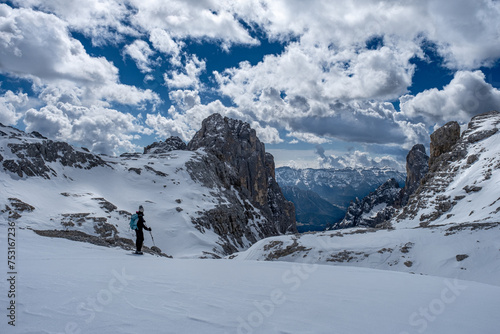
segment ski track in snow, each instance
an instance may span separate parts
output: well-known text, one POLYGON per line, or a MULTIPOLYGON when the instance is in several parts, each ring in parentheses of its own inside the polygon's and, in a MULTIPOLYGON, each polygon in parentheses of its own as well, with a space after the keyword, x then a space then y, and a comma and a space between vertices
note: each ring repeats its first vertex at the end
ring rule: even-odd
MULTIPOLYGON (((117 248, 107 248, 64 240, 41 237, 26 229, 18 229, 18 274, 17 317, 15 330, 4 319, 0 325, 0 333, 284 333, 454 333, 497 333, 500 325, 500 287, 468 281, 362 268, 277 262, 183 259, 169 259, 146 255, 140 257, 126 256, 128 252, 117 248)), ((6 294, 1 293, 0 305, 8 303, 6 294)), ((0 291, 6 291, 7 280, 1 280, 0 291)), ((6 247, 1 248, 1 255, 6 257, 6 247)), ((6 237, 2 234, 2 246, 6 237)))

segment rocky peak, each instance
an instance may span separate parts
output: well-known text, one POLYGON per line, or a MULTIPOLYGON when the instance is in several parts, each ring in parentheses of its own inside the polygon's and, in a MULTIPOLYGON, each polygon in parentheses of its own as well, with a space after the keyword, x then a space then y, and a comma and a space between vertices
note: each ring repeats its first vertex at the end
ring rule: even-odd
POLYGON ((162 142, 156 142, 144 148, 144 154, 158 154, 165 153, 176 150, 186 150, 187 146, 178 136, 173 136, 169 138, 162 142))
POLYGON ((460 138, 460 126, 455 120, 446 124, 432 133, 430 137, 431 141, 430 146, 430 150, 429 167, 433 164, 439 156, 450 151, 460 138))
POLYGON ((429 156, 426 154, 424 145, 420 144, 416 144, 409 152, 406 158, 406 171, 407 175, 405 185, 401 192, 398 201, 394 204, 398 207, 401 207, 407 204, 409 198, 415 191, 419 187, 421 179, 425 176, 429 169, 429 156))
POLYGON ((6 140, 1 153, 6 156, 0 155, 0 160, 4 169, 20 177, 28 177, 39 176, 48 179, 52 176, 57 176, 57 172, 52 168, 51 163, 55 162, 59 162, 62 166, 83 169, 90 169, 100 166, 109 166, 98 156, 90 153, 83 149, 77 149, 67 143, 49 140, 37 132, 27 133, 10 127, 0 126, 0 138, 6 140))
MULTIPOLYGON (((477 195, 484 187, 491 187, 488 181, 500 166, 498 159, 498 149, 494 138, 489 138, 497 135, 500 122, 500 113, 493 111, 473 117, 467 128, 458 140, 456 138, 459 131, 458 123, 451 122, 431 135, 431 148, 435 158, 429 160, 429 171, 422 180, 420 185, 396 219, 396 221, 412 221, 418 219, 420 226, 426 226, 438 220, 442 222, 448 219, 455 221, 474 221, 474 217, 480 214, 481 210, 469 210, 471 200, 466 200, 471 196, 477 195), (470 214, 465 215, 459 210, 464 210, 470 214)), ((488 203, 493 207, 496 203, 488 203)), ((477 203, 482 206, 487 203, 477 203)), ((492 217, 497 213, 492 212, 492 217)))
POLYGON ((375 226, 384 222, 392 217, 396 210, 393 205, 398 198, 401 190, 397 181, 393 178, 391 178, 375 190, 362 199, 355 198, 357 199, 351 202, 344 218, 339 224, 335 224, 333 228, 346 228, 360 226, 375 227, 375 226))
POLYGON ((257 208, 264 214, 269 221, 275 223, 278 233, 296 232, 295 211, 293 205, 284 198, 274 176, 275 171, 274 160, 271 154, 266 153, 264 144, 257 138, 255 130, 251 128, 249 124, 241 121, 223 117, 219 114, 214 114, 203 121, 201 128, 187 145, 188 150, 196 150, 202 148, 222 163, 217 169, 218 176, 229 185, 233 186, 257 208))

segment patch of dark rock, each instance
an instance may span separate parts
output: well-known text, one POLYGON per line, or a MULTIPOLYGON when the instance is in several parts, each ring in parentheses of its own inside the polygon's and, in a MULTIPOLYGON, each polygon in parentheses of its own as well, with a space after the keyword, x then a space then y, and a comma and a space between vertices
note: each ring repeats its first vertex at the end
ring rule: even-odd
POLYGON ((475 186, 470 186, 468 185, 463 188, 466 192, 466 193, 477 192, 481 190, 482 188, 483 187, 475 186))
POLYGON ((102 209, 109 213, 117 209, 117 206, 116 206, 110 202, 103 198, 92 198, 92 200, 94 200, 98 201, 99 204, 102 209))
POLYGON ((203 256, 200 257, 200 259, 221 259, 221 257, 220 256, 216 254, 211 252, 203 251, 203 256))
POLYGON ((264 251, 268 251, 273 248, 277 247, 281 247, 283 245, 283 241, 279 241, 275 240, 270 242, 264 246, 264 251))
POLYGON ((169 175, 163 172, 159 171, 158 171, 153 168, 149 166, 145 165, 144 168, 149 171, 161 177, 166 177, 169 175))
POLYGON ((407 261, 403 263, 405 264, 404 265, 407 267, 412 267, 413 263, 412 261, 407 261))
POLYGON ((405 245, 400 248, 401 253, 409 253, 409 252, 414 245, 415 244, 411 242, 407 242, 405 245))
POLYGON ((346 262, 350 262, 354 260, 357 260, 359 256, 363 255, 365 257, 370 254, 366 254, 362 252, 357 252, 344 250, 344 251, 334 254, 333 254, 325 261, 330 262, 336 262, 341 263, 346 262))
POLYGON ((379 231, 379 229, 377 228, 365 228, 363 229, 359 229, 349 232, 343 234, 346 235, 351 235, 362 234, 371 233, 379 231))
POLYGON ((456 256, 456 260, 459 262, 464 260, 469 257, 467 254, 459 254, 457 255, 456 256))
POLYGON ((467 164, 470 165, 471 165, 477 161, 478 161, 479 158, 477 154, 474 154, 470 155, 467 159, 467 164))
POLYGON ((24 202, 17 198, 8 198, 8 199, 13 207, 15 211, 19 212, 23 212, 28 211, 26 212, 31 212, 35 210, 35 207, 32 206, 24 202))
POLYGON ((141 154, 139 153, 124 153, 119 156, 122 158, 126 158, 136 160, 140 157, 141 157, 141 154))
MULTIPOLYGON (((135 250, 135 243, 130 239, 123 238, 119 237, 109 238, 104 238, 87 234, 83 232, 79 231, 71 230, 67 231, 63 230, 32 230, 37 234, 41 236, 53 238, 62 238, 74 241, 80 242, 84 242, 92 244, 99 246, 110 247, 119 247, 126 250, 135 250)), ((154 250, 144 245, 142 251, 145 253, 166 257, 173 258, 166 254, 154 250)))
POLYGON ((131 168, 133 167, 129 168, 128 169, 129 172, 134 172, 139 175, 141 175, 142 169, 140 168, 131 168))
POLYGON ((446 230, 445 236, 453 235, 454 234, 461 231, 468 230, 472 231, 479 230, 488 230, 498 226, 500 226, 500 222, 497 222, 493 223, 470 223, 460 224, 450 227, 446 230))
POLYGON ((311 250, 311 248, 307 248, 303 246, 299 246, 297 239, 294 239, 292 245, 288 245, 285 249, 280 248, 274 251, 267 255, 266 260, 269 261, 280 259, 280 258, 291 255, 298 252, 307 252, 311 250))
POLYGON ((85 223, 87 222, 96 223, 106 223, 108 218, 104 217, 89 217, 90 213, 73 213, 71 214, 61 214, 62 218, 61 223, 64 226, 72 226, 76 225, 81 226, 85 223), (71 223, 75 224, 73 225, 69 224, 71 223))
POLYGON ((168 138, 163 142, 156 142, 152 144, 145 147, 144 150, 144 154, 160 154, 177 150, 186 150, 187 146, 180 138, 176 136, 171 136, 173 137, 168 138))

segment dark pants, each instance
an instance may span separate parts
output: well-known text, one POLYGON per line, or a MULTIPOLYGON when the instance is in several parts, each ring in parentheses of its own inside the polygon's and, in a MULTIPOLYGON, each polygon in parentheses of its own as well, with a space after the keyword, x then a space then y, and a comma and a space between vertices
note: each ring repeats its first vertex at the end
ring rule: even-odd
POLYGON ((143 245, 144 237, 143 230, 141 229, 137 229, 136 232, 136 249, 139 253, 141 250, 143 245))

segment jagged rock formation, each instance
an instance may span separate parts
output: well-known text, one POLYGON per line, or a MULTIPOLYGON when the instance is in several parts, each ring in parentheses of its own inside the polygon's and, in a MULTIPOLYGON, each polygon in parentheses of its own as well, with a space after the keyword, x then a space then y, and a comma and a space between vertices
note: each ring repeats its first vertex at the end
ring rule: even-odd
POLYGON ((147 221, 161 227, 157 236, 158 244, 174 256, 203 257, 217 258, 246 249, 264 237, 296 232, 294 204, 285 200, 274 177, 275 169, 273 156, 265 152, 264 147, 248 124, 214 115, 204 121, 203 127, 190 144, 191 151, 186 150, 187 145, 177 138, 170 138, 163 142, 150 145, 142 153, 127 153, 117 157, 92 155, 88 150, 75 148, 66 143, 49 140, 37 133, 28 134, 13 128, 0 126, 0 178, 5 187, 11 187, 13 192, 0 194, 0 214, 13 219, 20 215, 1 204, 15 197, 21 201, 29 198, 39 218, 25 220, 39 229, 55 231, 41 234, 128 248, 124 242, 114 242, 127 234, 130 215, 127 211, 141 203, 147 208, 147 221), (44 194, 44 198, 34 199, 28 192, 29 186, 17 187, 20 178, 32 187, 36 194, 44 194), (42 209, 45 202, 61 203, 61 207, 54 205, 55 211, 42 209), (46 183, 30 176, 51 179, 51 187, 44 189, 46 183), (100 233, 106 226, 106 234, 100 233), (87 174, 86 169, 94 169, 87 174))
POLYGON ((426 155, 424 145, 418 144, 413 146, 406 158, 406 171, 407 175, 405 184, 404 188, 400 191, 399 197, 394 204, 394 206, 400 208, 406 205, 408 201, 410 196, 414 193, 419 186, 420 182, 427 173, 429 168, 428 166, 429 156, 426 155))
MULTIPOLYGON (((247 123, 223 117, 218 114, 214 114, 203 121, 202 127, 188 144, 188 149, 193 151, 201 149, 205 152, 186 164, 192 177, 221 195, 221 203, 217 207, 201 217, 195 219, 195 223, 204 228, 212 227, 220 236, 235 239, 237 244, 243 244, 243 236, 253 243, 259 238, 296 231, 295 212, 293 204, 283 197, 281 190, 275 180, 275 170, 273 156, 265 152, 264 144, 257 138, 255 131, 247 123), (240 197, 226 196, 230 189, 236 189, 240 197), (258 237, 251 230, 257 231, 258 237)), ((228 254, 235 250, 227 249, 228 254)))
POLYGON ((173 136, 169 138, 162 142, 156 142, 152 144, 145 147, 144 150, 144 154, 158 154, 165 153, 176 150, 186 150, 187 146, 178 136, 173 136))
MULTIPOLYGON (((493 136, 497 134, 500 121, 500 112, 493 111, 473 117, 466 130, 457 140, 457 124, 451 122, 436 131, 437 135, 431 135, 431 145, 432 151, 429 170, 414 195, 396 218, 395 222, 419 220, 421 226, 426 226, 443 217, 447 219, 455 219, 454 207, 461 203, 468 203, 465 199, 480 192, 495 171, 500 168, 500 163, 496 154, 488 155, 489 146, 496 145, 493 136), (480 160, 488 162, 475 165, 480 160), (483 144, 487 139, 491 142, 483 144), (474 170, 474 174, 470 174, 470 170, 474 170), (454 179, 455 183, 451 184, 454 179)), ((488 207, 496 208, 495 204, 499 199, 491 198, 491 203, 480 203, 485 207, 468 209, 468 217, 463 211, 469 205, 460 205, 460 217, 455 218, 462 220, 469 218, 472 223, 476 219, 484 220, 489 217, 484 215, 488 207)), ((497 214, 500 209, 491 211, 491 216, 497 214)))
POLYGON ((4 169, 20 177, 29 177, 38 176, 48 179, 57 176, 57 172, 50 166, 50 163, 59 162, 62 166, 83 169, 91 169, 100 166, 109 166, 98 156, 90 153, 84 149, 77 149, 66 143, 49 140, 36 132, 30 134, 26 134, 16 129, 2 126, 5 131, 0 131, 0 136, 19 141, 19 143, 13 141, 8 143, 7 147, 3 147, 1 151, 4 156, 0 156, 0 160, 4 169), (28 142, 24 138, 32 138, 37 140, 28 142))
POLYGON ((339 223, 334 225, 332 229, 360 226, 375 227, 383 224, 394 216, 398 209, 406 205, 410 197, 419 186, 422 179, 426 174, 428 170, 428 161, 429 157, 425 154, 425 147, 421 144, 417 144, 411 149, 406 158, 406 167, 407 175, 405 185, 402 189, 394 178, 389 180, 360 201, 357 197, 350 205, 343 220, 339 223))
POLYGON ((438 129, 433 133, 431 135, 430 151, 429 166, 433 165, 436 159, 437 158, 444 153, 449 152, 459 139, 460 137, 460 126, 455 120, 446 124, 442 127, 438 129))
POLYGON ((354 227, 357 226, 373 227, 384 222, 392 217, 396 210, 394 206, 394 203, 399 197, 401 189, 397 181, 393 177, 361 200, 356 197, 356 201, 352 201, 343 220, 339 223, 334 225, 333 229, 354 227))

